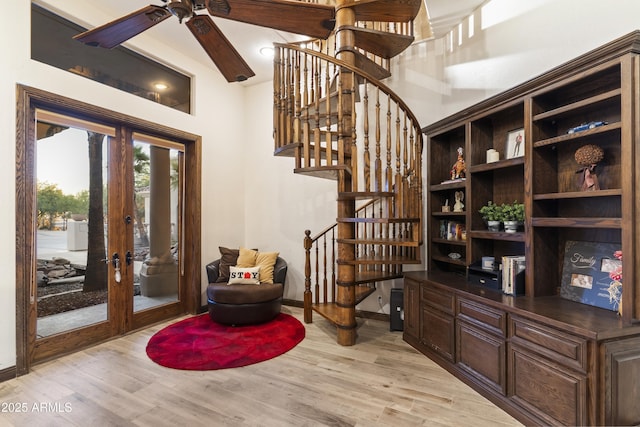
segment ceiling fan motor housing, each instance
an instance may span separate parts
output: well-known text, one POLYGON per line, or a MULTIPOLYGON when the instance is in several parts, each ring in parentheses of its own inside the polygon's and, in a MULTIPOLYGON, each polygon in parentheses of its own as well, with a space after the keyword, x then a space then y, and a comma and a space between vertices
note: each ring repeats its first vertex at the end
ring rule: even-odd
POLYGON ((178 1, 172 1, 168 3, 167 7, 170 12, 178 18, 180 23, 182 23, 183 19, 191 17, 193 15, 194 7, 192 0, 180 0, 178 1))

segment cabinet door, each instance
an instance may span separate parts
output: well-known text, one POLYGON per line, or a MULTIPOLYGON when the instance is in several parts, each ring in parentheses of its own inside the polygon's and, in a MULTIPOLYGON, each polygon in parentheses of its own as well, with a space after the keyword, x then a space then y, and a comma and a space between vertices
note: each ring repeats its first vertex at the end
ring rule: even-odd
POLYGON ((640 385, 639 381, 640 375, 640 337, 629 340, 612 342, 604 344, 605 354, 604 368, 605 372, 605 425, 640 425, 640 385))
POLYGON ((460 367, 493 389, 504 395, 506 392, 506 368, 505 364, 506 356, 506 349, 505 340, 463 321, 457 321, 456 336, 457 341, 456 350, 456 358, 460 367))
POLYGON ((419 338, 420 324, 419 326, 420 314, 420 307, 419 303, 420 299, 419 288, 419 283, 405 278, 404 283, 404 333, 415 338, 419 338))
POLYGON ((585 375, 578 374, 517 345, 510 345, 509 352, 509 390, 512 400, 524 409, 541 420, 541 424, 548 425, 585 425, 587 421, 586 413, 587 409, 587 379, 585 375))
POLYGON ((421 341, 441 356, 450 361, 454 362, 454 320, 453 316, 447 314, 434 309, 426 305, 423 305, 422 316, 422 322, 421 341))

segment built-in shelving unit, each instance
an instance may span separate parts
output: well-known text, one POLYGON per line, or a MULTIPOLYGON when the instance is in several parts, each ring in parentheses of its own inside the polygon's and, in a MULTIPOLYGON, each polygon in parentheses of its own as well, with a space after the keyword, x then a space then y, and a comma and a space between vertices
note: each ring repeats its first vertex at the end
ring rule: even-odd
POLYGON ((405 273, 405 340, 528 425, 634 425, 640 423, 640 385, 636 379, 640 369, 640 278, 635 266, 640 265, 640 200, 636 192, 640 182, 640 36, 637 31, 423 129, 427 137, 427 217, 428 271, 405 273), (569 241, 599 243, 618 248, 624 253, 621 313, 570 300, 560 296, 565 250, 569 241), (512 296, 468 280, 469 267, 486 257, 525 254, 524 295, 512 296), (524 228, 516 233, 489 231, 478 210, 489 201, 499 204, 517 201, 525 204, 524 228), (587 145, 599 146, 605 157, 592 169, 600 188, 583 191, 584 167, 576 162, 576 151, 587 145), (448 183, 459 147, 464 149, 466 179, 448 183), (509 138, 516 130, 524 134, 524 151, 516 158, 509 138), (457 191, 465 195, 463 212, 443 212, 443 205, 452 206, 457 191), (443 233, 444 222, 459 224, 465 234, 443 233), (491 149, 499 151, 500 160, 489 163, 487 153, 491 149))

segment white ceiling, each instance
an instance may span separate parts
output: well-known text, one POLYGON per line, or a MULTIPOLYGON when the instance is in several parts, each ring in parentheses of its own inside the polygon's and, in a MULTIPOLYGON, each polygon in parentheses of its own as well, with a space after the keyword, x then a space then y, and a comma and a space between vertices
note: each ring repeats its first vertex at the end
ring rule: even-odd
MULTIPOLYGON (((273 66, 271 59, 261 56, 259 52, 261 47, 270 46, 275 42, 285 42, 301 40, 305 38, 288 33, 218 18, 214 18, 216 23, 257 75, 244 82, 234 84, 251 85, 272 79, 273 66)), ((218 72, 213 63, 186 27, 178 22, 177 18, 173 17, 144 32, 146 37, 152 36, 169 47, 185 54, 198 61, 211 67, 214 72, 218 72)), ((487 0, 425 0, 434 36, 438 38, 445 34, 487 0)), ((100 9, 112 20, 144 7, 151 3, 162 5, 162 1, 146 0, 110 0, 95 3, 93 7, 100 9)), ((180 69, 180 64, 168 64, 176 66, 180 69)), ((95 23, 96 26, 103 23, 95 23)))

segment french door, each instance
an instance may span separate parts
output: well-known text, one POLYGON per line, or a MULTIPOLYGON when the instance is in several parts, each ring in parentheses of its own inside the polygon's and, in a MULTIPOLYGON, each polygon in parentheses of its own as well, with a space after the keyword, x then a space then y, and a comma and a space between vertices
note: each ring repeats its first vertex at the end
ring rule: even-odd
POLYGON ((24 92, 23 114, 25 118, 23 139, 18 140, 17 180, 26 193, 17 195, 17 227, 18 239, 27 245, 17 245, 17 267, 18 323, 18 373, 26 373, 31 363, 54 357, 186 312, 194 313, 200 308, 199 251, 199 195, 199 139, 194 136, 28 88, 24 92), (63 108, 49 104, 52 97, 68 104, 63 108))

